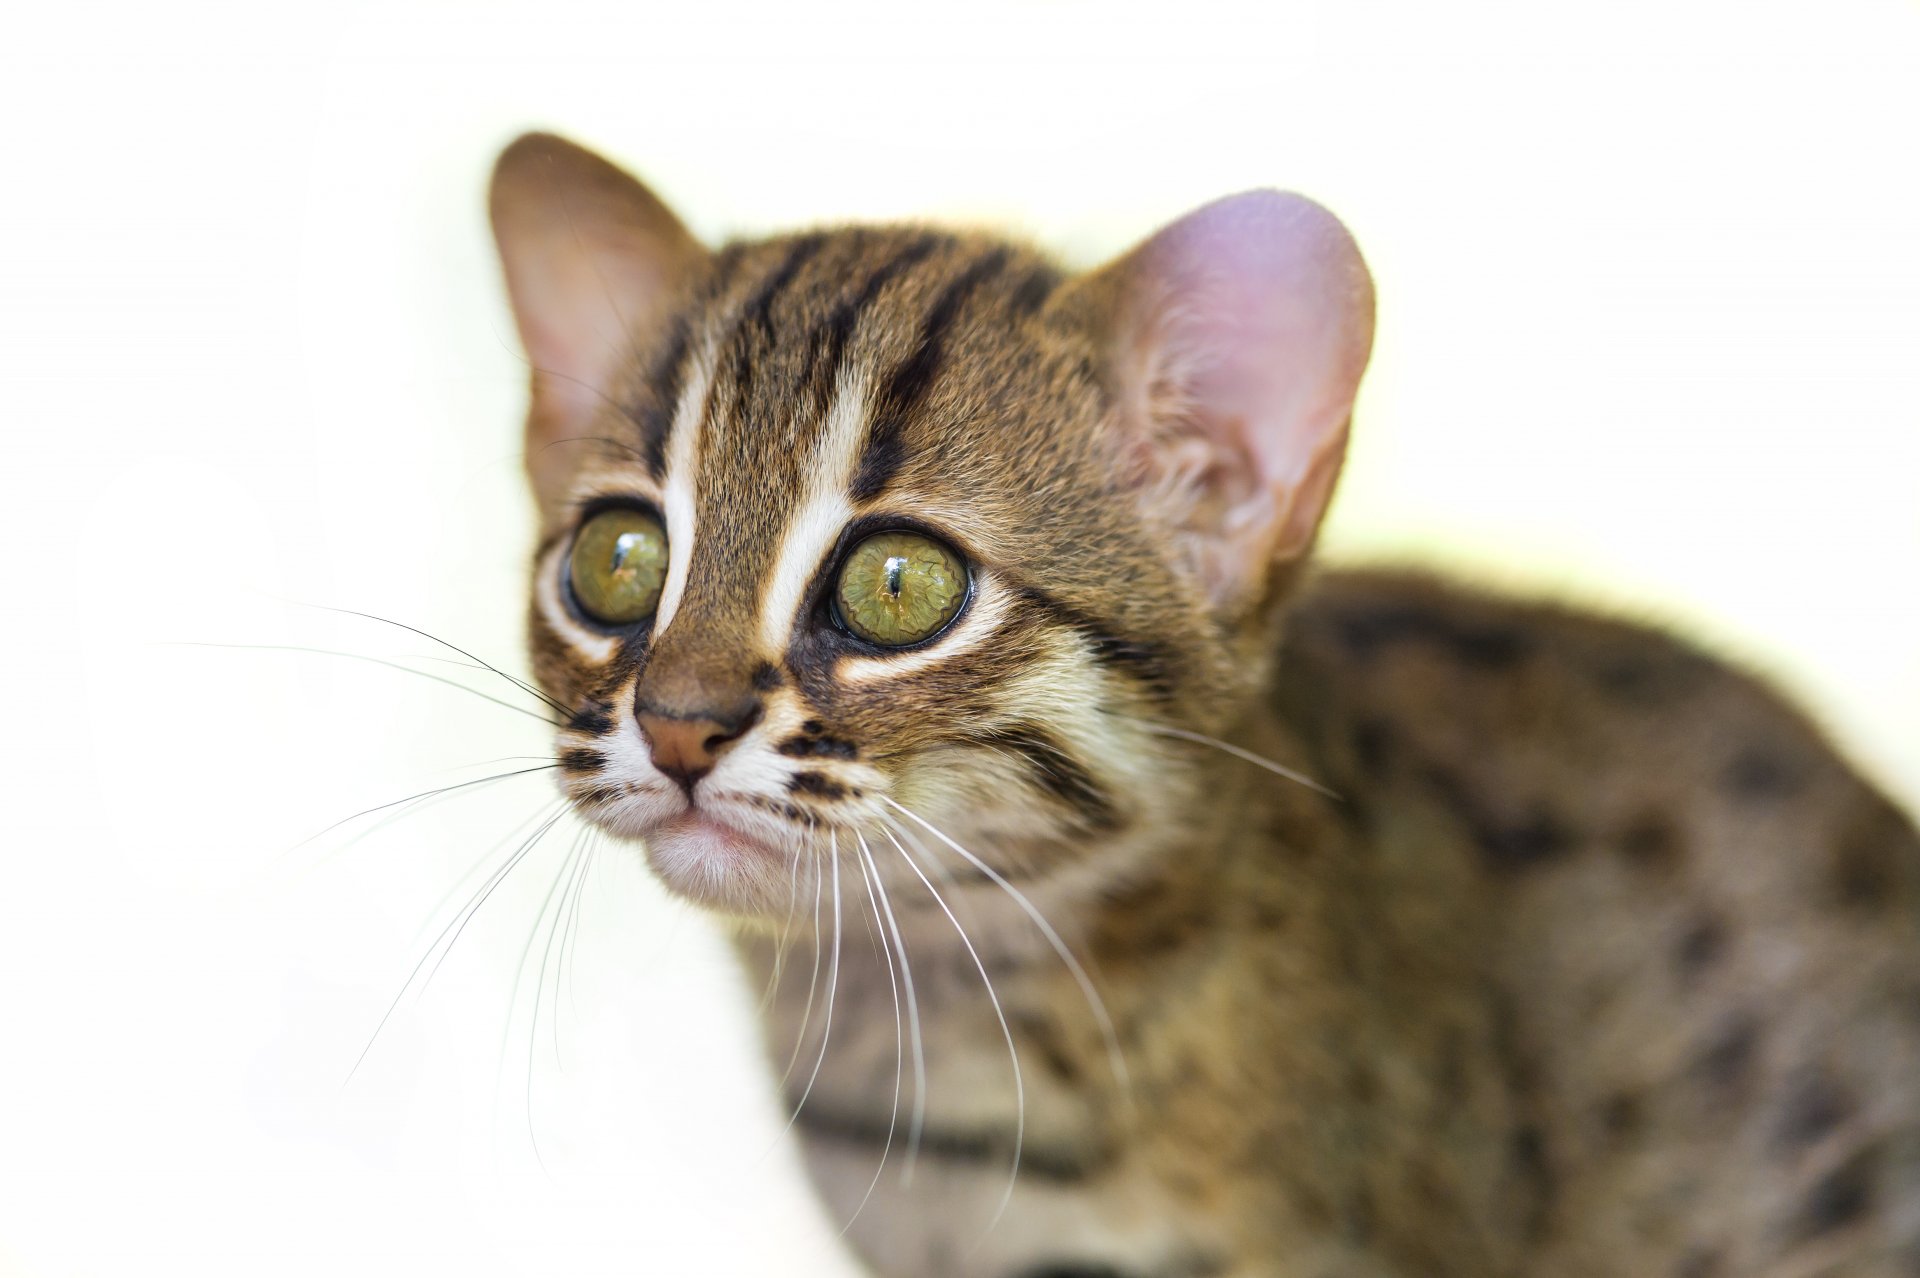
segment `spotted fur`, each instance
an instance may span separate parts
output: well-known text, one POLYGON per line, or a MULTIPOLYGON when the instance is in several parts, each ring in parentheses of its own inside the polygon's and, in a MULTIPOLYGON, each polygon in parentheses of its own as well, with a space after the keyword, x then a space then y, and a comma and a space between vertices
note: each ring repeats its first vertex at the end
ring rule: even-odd
MULTIPOLYGON (((1148 363, 1139 279, 1165 283, 1163 237, 1115 267, 1080 277, 1003 238, 922 227, 850 227, 701 248, 639 184, 572 145, 535 135, 502 157, 493 202, 510 289, 535 368, 528 458, 543 516, 529 627, 538 683, 570 713, 558 736, 563 784, 583 815, 637 842, 670 887, 729 918, 751 976, 770 983, 768 1047, 825 1206, 875 1273, 1030 1278, 1409 1276, 1623 1278, 1920 1274, 1920 842, 1909 820, 1856 775, 1802 718, 1750 679, 1649 631, 1410 576, 1312 573, 1303 556, 1344 440, 1344 411, 1304 444, 1275 503, 1244 489, 1270 457, 1223 465, 1190 369, 1148 363), (834 626, 827 600, 837 559, 864 532, 894 526, 938 535, 972 565, 972 596, 951 629, 920 646, 881 652, 834 626), (599 628, 568 598, 564 569, 573 529, 608 502, 643 504, 663 516, 672 554, 661 609, 650 625, 599 628), (714 725, 712 767, 685 791, 656 768, 636 712, 714 725), (1263 554, 1225 553, 1234 502, 1268 510, 1263 554), (926 1079, 919 1085, 899 1008, 909 974, 926 1079)), ((1333 308, 1371 307, 1363 275, 1318 278, 1333 308)))

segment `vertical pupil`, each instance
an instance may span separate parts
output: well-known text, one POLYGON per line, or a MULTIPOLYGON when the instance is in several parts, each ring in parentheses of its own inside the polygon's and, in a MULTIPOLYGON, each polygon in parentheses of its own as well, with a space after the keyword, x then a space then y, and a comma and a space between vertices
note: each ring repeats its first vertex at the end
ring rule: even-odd
POLYGON ((620 534, 614 542, 609 567, 610 573, 617 575, 627 569, 629 559, 638 548, 642 540, 641 534, 634 532, 620 534))
POLYGON ((889 556, 885 562, 884 569, 884 581, 887 592, 896 599, 901 593, 904 572, 907 566, 907 559, 903 556, 889 556))

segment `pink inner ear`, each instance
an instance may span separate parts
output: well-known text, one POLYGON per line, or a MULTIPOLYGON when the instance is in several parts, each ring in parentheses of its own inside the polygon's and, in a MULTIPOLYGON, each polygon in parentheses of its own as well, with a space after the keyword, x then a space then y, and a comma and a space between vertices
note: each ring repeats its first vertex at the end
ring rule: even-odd
POLYGON ((1146 311, 1128 325, 1148 376, 1164 386, 1144 396, 1178 412, 1178 430, 1154 424, 1148 446, 1160 450, 1159 470, 1175 464, 1200 485, 1195 510, 1208 512, 1213 526, 1192 531, 1222 539, 1227 561, 1269 560, 1303 551, 1325 508, 1343 449, 1346 426, 1372 341, 1373 303, 1370 277, 1349 234, 1329 212, 1301 196, 1256 190, 1209 204, 1159 232, 1129 260, 1128 308, 1146 311), (1197 437, 1213 450, 1212 478, 1198 474, 1190 450, 1197 437))
POLYGON ((535 429, 553 431, 578 428, 588 420, 637 342, 660 322, 663 304, 704 253, 673 215, 639 182, 598 156, 557 137, 532 133, 509 146, 496 165, 490 201, 491 215, 517 323, 536 373, 535 429))

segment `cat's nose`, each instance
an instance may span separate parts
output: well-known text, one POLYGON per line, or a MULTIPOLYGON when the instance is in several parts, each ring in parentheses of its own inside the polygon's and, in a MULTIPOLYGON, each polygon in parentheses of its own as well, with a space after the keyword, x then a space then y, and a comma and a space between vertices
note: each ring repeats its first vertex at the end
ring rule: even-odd
POLYGON ((721 754, 758 720, 761 710, 758 700, 734 709, 691 716, 669 714, 645 705, 636 707, 635 717, 648 744, 651 760, 658 770, 676 782, 691 797, 694 785, 712 769, 721 754))

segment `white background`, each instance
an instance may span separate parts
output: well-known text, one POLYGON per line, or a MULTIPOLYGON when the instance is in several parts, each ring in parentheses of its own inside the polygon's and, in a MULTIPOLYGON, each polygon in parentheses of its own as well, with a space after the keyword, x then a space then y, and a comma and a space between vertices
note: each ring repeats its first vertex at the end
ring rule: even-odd
POLYGON ((545 748, 538 723, 436 684, 346 656, 202 645, 286 644, 395 659, 450 655, 400 630, 300 605, 344 606, 410 622, 515 668, 529 518, 515 459, 523 377, 489 257, 480 194, 492 153, 523 127, 557 127, 632 164, 709 237, 835 218, 928 215, 1003 223, 1091 264, 1199 201, 1257 184, 1306 190, 1348 219, 1378 275, 1381 331, 1328 548, 1342 558, 1413 558, 1671 623, 1775 675, 1909 804, 1920 787, 1920 7, 1886 0, 1802 4, 1157 6, 1137 17, 1114 5, 161 5, 18 6, 0 33, 0 647, 0 1272, 31 1275, 844 1273, 832 1235, 797 1182, 747 1029, 750 1004, 705 923, 658 892, 627 851, 601 848, 570 920, 567 962, 533 993, 547 932, 535 914, 574 840, 558 826, 471 925, 429 991, 396 1014, 350 1084, 342 1080, 447 913, 442 895, 551 793, 537 776, 461 792, 346 845, 343 831, 294 846, 354 810, 500 770, 545 748))

